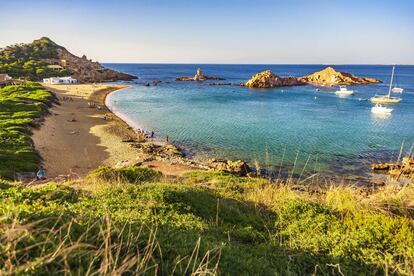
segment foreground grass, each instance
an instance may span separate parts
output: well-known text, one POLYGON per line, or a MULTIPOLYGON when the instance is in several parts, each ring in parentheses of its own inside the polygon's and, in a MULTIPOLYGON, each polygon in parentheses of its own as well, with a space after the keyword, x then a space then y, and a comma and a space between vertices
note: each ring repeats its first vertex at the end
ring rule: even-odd
POLYGON ((34 126, 36 118, 40 117, 42 113, 46 112, 48 106, 53 100, 53 95, 44 89, 37 83, 27 83, 23 85, 13 85, 0 89, 0 178, 13 178, 14 172, 25 171, 32 171, 36 169, 37 156, 32 145, 32 142, 28 133, 28 127, 34 126))
POLYGON ((285 186, 275 186, 261 179, 240 178, 222 173, 200 172, 189 173, 175 181, 162 179, 159 174, 143 168, 120 169, 100 168, 85 179, 65 184, 50 184, 40 187, 16 187, 3 182, 0 186, 0 274, 48 274, 70 272, 76 274, 220 274, 282 275, 325 274, 363 275, 368 274, 395 274, 410 275, 414 273, 414 222, 412 210, 414 194, 413 186, 400 189, 391 188, 368 196, 353 188, 333 188, 322 193, 311 194, 292 190, 285 186))

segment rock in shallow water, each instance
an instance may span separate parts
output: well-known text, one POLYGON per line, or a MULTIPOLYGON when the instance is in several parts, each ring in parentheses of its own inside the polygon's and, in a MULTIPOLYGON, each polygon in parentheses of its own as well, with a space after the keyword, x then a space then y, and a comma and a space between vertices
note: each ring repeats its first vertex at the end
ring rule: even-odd
POLYGON ((268 88, 286 86, 290 86, 303 85, 303 83, 299 81, 298 80, 297 78, 293 77, 281 77, 277 75, 275 75, 271 70, 267 70, 253 76, 250 80, 243 84, 242 85, 247 87, 256 88, 268 88))
POLYGON ((182 77, 178 77, 177 76, 176 81, 197 81, 214 80, 223 80, 225 79, 215 76, 207 76, 203 75, 203 74, 200 68, 198 68, 196 73, 194 77, 190 77, 186 76, 182 77))
POLYGON ((309 84, 324 86, 344 85, 366 84, 371 83, 379 83, 382 81, 372 78, 359 77, 349 73, 336 71, 333 67, 328 67, 322 70, 306 76, 298 78, 299 81, 309 84))
POLYGON ((241 176, 246 176, 251 170, 250 168, 245 161, 241 160, 233 161, 229 160, 217 159, 213 158, 208 161, 208 165, 212 168, 216 170, 219 170, 227 172, 241 176))

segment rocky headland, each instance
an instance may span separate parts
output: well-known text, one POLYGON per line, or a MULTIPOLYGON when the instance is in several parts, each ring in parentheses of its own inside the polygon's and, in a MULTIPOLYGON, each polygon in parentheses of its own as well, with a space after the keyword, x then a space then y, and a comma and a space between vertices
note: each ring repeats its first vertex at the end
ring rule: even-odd
POLYGON ((47 59, 49 64, 57 64, 70 71, 75 79, 82 83, 107 82, 111 81, 126 80, 131 80, 136 79, 138 77, 123 73, 103 67, 99 62, 90 60, 84 55, 81 57, 76 56, 68 51, 63 46, 56 45, 57 58, 47 59))
POLYGON ((350 85, 364 84, 375 83, 380 83, 381 81, 373 78, 359 77, 349 73, 336 71, 333 67, 327 67, 327 68, 309 75, 297 78, 299 81, 304 83, 309 84, 320 86, 350 85))
POLYGON ((72 76, 81 83, 93 83, 137 79, 137 77, 106 68, 98 62, 88 59, 85 55, 79 57, 71 53, 65 48, 59 45, 47 37, 43 37, 30 43, 24 44, 16 44, 0 49, 0 73, 10 74, 14 79, 24 79, 34 81, 40 81, 44 78, 61 76, 72 76))
POLYGON ((207 76, 203 74, 201 69, 199 68, 198 68, 194 77, 185 76, 179 77, 176 78, 176 81, 198 81, 215 80, 224 80, 223 78, 216 76, 207 76))

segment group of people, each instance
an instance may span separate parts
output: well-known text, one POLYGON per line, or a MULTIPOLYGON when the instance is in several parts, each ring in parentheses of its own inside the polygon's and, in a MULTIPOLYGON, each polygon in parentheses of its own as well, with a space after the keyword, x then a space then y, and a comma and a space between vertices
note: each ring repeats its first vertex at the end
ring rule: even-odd
POLYGON ((154 138, 155 136, 155 135, 154 131, 149 132, 141 129, 139 128, 134 131, 138 134, 137 135, 145 136, 143 137, 147 138, 154 138))

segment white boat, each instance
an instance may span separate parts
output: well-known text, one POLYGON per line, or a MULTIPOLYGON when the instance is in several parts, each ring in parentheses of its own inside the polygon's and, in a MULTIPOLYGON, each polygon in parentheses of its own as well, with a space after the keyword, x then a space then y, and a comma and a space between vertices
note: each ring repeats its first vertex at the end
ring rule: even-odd
POLYGON ((400 103, 402 99, 398 97, 391 97, 392 88, 394 76, 395 66, 393 66, 390 84, 389 87, 388 94, 384 95, 376 95, 370 99, 371 102, 375 104, 383 104, 381 103, 388 104, 396 104, 400 103))
POLYGON ((336 95, 341 96, 349 96, 354 94, 356 93, 352 90, 348 90, 346 86, 340 86, 340 89, 335 92, 336 95))
POLYGON ((403 93, 404 89, 403 88, 395 87, 393 89, 392 87, 392 92, 395 93, 403 93))
POLYGON ((394 83, 394 87, 392 88, 392 92, 395 93, 399 93, 399 94, 403 93, 404 89, 399 87, 398 88, 397 81, 397 77, 395 77, 394 83))
POLYGON ((394 110, 392 108, 388 108, 383 106, 380 104, 376 104, 375 106, 371 108, 371 110, 373 113, 380 114, 392 114, 390 113, 394 110))

